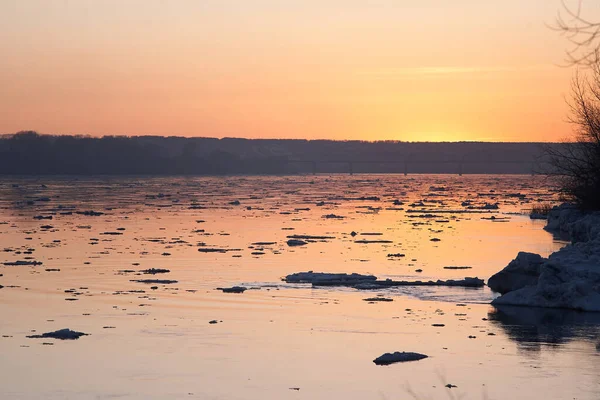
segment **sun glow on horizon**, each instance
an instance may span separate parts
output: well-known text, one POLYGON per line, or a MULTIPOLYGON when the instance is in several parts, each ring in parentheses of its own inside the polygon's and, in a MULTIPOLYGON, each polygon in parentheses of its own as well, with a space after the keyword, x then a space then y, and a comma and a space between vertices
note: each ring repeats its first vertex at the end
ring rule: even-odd
POLYGON ((416 132, 407 134, 403 140, 407 141, 416 142, 452 142, 473 141, 477 141, 472 139, 467 135, 463 135, 459 134, 443 132, 416 132))

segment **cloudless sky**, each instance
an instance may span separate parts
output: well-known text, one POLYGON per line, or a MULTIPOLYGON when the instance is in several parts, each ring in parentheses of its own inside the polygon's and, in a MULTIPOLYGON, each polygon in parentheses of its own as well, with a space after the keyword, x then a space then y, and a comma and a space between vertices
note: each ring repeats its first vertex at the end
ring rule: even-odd
MULTIPOLYGON (((562 4, 557 0, 0 0, 0 133, 31 129, 46 133, 131 134, 267 138, 312 138, 383 140, 419 140, 554 141, 569 135, 572 128, 564 122, 568 112, 565 102, 573 69, 562 67, 568 45, 566 40, 546 26, 552 24, 562 4)), ((598 0, 585 0, 590 16, 598 15, 598 0)))

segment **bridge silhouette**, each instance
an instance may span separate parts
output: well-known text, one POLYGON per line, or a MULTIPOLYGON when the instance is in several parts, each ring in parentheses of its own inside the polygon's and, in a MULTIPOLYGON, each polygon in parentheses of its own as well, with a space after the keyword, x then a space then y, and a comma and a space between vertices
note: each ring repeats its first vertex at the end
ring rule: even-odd
POLYGON ((356 172, 355 166, 363 164, 366 165, 403 165, 403 171, 404 175, 409 175, 409 166, 429 164, 427 165, 456 165, 456 174, 462 177, 465 165, 485 164, 488 165, 504 165, 508 164, 517 165, 526 165, 530 166, 530 171, 531 175, 536 175, 536 166, 540 165, 539 159, 527 160, 468 160, 464 155, 462 158, 451 160, 419 160, 407 158, 399 160, 349 160, 345 159, 331 160, 312 160, 290 159, 286 162, 289 164, 302 164, 309 165, 309 169, 313 175, 318 173, 318 165, 329 164, 343 164, 347 165, 347 172, 351 175, 356 172))

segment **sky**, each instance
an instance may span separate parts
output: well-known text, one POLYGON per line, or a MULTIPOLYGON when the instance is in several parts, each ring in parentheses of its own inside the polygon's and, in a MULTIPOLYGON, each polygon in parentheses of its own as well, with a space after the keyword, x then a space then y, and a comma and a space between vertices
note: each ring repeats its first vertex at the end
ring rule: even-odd
MULTIPOLYGON (((54 134, 127 135, 177 135, 181 136, 361 140, 446 141, 555 141, 570 136, 573 127, 566 123, 570 82, 574 69, 563 66, 568 42, 550 27, 562 5, 558 0, 105 0, 0 0, 0 134, 28 130, 54 134)), ((591 6, 583 10, 598 16, 598 0, 586 0, 591 6)))

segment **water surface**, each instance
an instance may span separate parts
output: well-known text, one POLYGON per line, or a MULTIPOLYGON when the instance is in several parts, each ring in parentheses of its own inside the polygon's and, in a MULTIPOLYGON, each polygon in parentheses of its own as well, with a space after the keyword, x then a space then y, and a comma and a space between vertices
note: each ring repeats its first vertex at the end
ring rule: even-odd
POLYGON ((66 398, 333 399, 459 398, 470 399, 596 399, 600 397, 598 334, 599 318, 594 314, 488 306, 494 293, 485 289, 407 287, 365 292, 347 288, 315 288, 281 282, 286 274, 303 271, 371 273, 379 277, 405 280, 454 279, 473 275, 485 279, 505 266, 521 250, 547 255, 564 245, 542 229, 544 221, 531 221, 526 214, 534 204, 558 202, 556 191, 544 179, 529 176, 369 175, 185 178, 4 178, 0 183, 0 262, 40 261, 38 266, 1 266, 0 321, 0 398, 66 398), (382 353, 413 350, 431 356, 418 362, 377 367, 371 361, 382 353), (73 342, 26 338, 34 329, 38 334, 66 327, 91 334, 73 342), (288 235, 315 235, 332 237, 299 247, 287 246, 288 235), (225 294, 215 288, 236 285, 251 287, 244 294, 225 294), (147 285, 134 280, 151 278, 178 280, 173 284, 147 285), (371 304, 362 300, 379 294, 394 298, 394 302, 371 304), (140 275, 139 270, 166 267, 170 274, 140 275), (76 214, 90 209, 104 214, 96 216, 76 214), (222 253, 198 252, 206 248, 222 249, 222 253), (388 243, 359 243, 363 240, 384 240, 388 243), (445 269, 449 266, 465 266, 471 269, 445 269), (401 252, 405 257, 387 257, 401 252))

